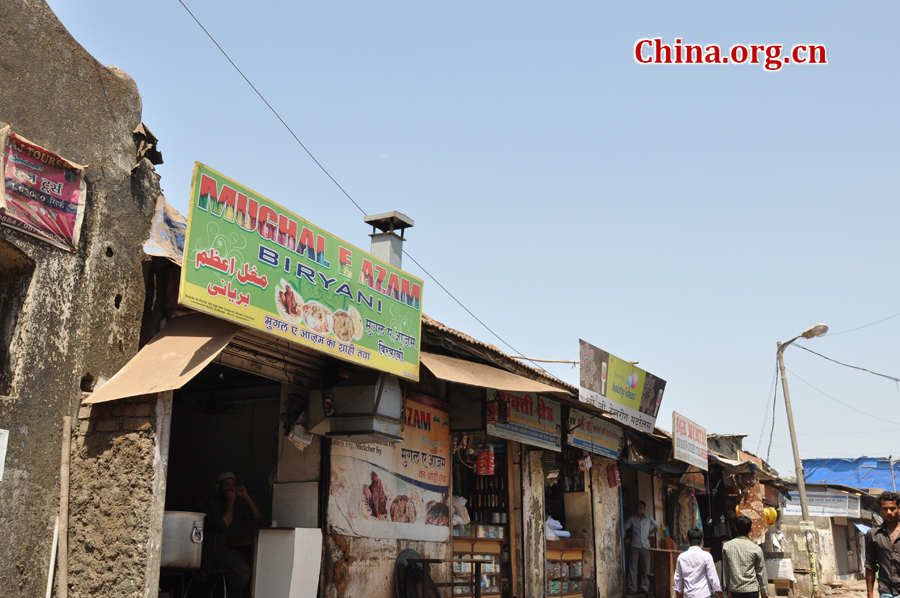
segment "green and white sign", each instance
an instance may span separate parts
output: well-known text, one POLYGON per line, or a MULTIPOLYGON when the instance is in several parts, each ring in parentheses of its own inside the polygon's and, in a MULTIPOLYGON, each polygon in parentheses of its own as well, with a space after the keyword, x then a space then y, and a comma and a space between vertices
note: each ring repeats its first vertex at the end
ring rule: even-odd
POLYGON ((423 281, 389 265, 206 166, 195 164, 179 296, 180 304, 310 347, 342 359, 418 381, 423 281))

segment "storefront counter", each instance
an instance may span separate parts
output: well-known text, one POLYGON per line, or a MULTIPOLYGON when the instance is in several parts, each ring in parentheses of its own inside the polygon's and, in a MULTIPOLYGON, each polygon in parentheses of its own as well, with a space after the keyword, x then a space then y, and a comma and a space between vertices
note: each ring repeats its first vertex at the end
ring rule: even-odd
POLYGON ((547 550, 547 577, 548 581, 547 596, 575 598, 580 598, 583 594, 583 554, 586 548, 586 541, 582 538, 565 538, 558 540, 546 542, 547 550))

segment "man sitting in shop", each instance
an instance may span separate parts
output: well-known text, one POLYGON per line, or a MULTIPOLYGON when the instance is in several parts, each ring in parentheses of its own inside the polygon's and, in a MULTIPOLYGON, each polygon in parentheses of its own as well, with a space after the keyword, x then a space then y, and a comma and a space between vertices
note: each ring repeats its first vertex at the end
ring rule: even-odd
POLYGON ((640 592, 646 594, 650 592, 648 575, 650 567, 650 546, 649 539, 652 533, 659 529, 659 525, 652 517, 645 515, 646 503, 639 500, 636 504, 636 512, 626 522, 624 527, 626 538, 630 538, 630 546, 628 552, 628 566, 626 584, 628 594, 636 594, 640 585, 640 592))
POLYGON ((688 530, 687 535, 690 546, 688 550, 678 556, 674 578, 674 589, 677 598, 710 598, 714 594, 719 598, 723 598, 721 587, 712 556, 702 549, 703 533, 701 529, 695 527, 688 530))
POLYGON ((224 576, 227 595, 235 597, 243 596, 248 587, 251 575, 250 557, 229 545, 229 539, 238 535, 241 531, 241 522, 246 519, 261 519, 261 513, 243 485, 238 484, 235 475, 231 472, 224 472, 218 476, 215 495, 207 502, 201 568, 210 578, 224 576), (237 503, 238 498, 242 499, 241 503, 237 503))

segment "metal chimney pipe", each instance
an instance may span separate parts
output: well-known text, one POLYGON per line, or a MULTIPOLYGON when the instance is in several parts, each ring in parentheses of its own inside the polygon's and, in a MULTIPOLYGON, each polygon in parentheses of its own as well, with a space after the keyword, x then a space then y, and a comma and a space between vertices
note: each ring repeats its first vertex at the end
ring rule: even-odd
POLYGON ((371 236, 371 246, 370 253, 377 258, 399 269, 402 269, 402 255, 405 229, 414 227, 414 220, 397 211, 393 211, 364 217, 364 221, 374 227, 371 236))

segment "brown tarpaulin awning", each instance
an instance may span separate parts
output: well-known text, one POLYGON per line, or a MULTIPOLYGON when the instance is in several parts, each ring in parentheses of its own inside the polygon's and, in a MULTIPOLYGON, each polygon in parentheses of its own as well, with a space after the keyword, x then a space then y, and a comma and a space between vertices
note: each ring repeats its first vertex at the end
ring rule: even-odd
POLYGON ((514 392, 549 393, 558 393, 568 395, 572 393, 501 369, 460 359, 424 352, 420 353, 420 362, 437 377, 442 380, 468 385, 514 392))
POLYGON ((118 372, 103 386, 82 401, 86 404, 90 404, 178 389, 194 377, 225 348, 239 330, 239 326, 205 314, 192 314, 173 319, 118 372))

